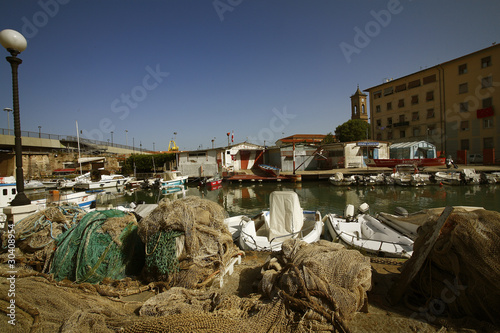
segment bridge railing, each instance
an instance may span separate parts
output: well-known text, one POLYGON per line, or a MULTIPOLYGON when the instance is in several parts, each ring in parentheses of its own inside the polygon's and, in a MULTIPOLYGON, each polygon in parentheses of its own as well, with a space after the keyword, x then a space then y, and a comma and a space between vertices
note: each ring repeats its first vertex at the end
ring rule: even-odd
MULTIPOLYGON (((76 136, 72 136, 52 134, 39 132, 25 131, 21 131, 21 137, 39 138, 57 140, 62 141, 73 142, 77 143, 78 139, 76 136)), ((102 141, 85 139, 80 137, 79 139, 81 143, 88 145, 113 147, 145 152, 150 150, 143 148, 125 145, 114 143, 102 141)), ((15 136, 14 129, 6 129, 0 128, 0 135, 10 135, 15 136)))

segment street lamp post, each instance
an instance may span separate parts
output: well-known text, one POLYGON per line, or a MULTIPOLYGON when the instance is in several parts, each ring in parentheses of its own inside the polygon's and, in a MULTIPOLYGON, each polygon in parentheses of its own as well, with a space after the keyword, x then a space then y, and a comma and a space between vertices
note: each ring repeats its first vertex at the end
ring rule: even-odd
POLYGON ((10 112, 14 111, 10 108, 4 108, 4 112, 5 111, 7 112, 8 124, 8 131, 7 135, 10 135, 10 123, 9 112, 10 112))
POLYGON ((27 42, 23 35, 16 31, 9 29, 0 31, 0 44, 5 47, 12 56, 6 57, 7 61, 11 64, 12 74, 13 98, 13 110, 14 122, 15 144, 16 168, 16 188, 17 192, 16 197, 11 201, 11 206, 18 206, 29 205, 31 202, 26 196, 24 192, 24 181, 22 163, 22 147, 20 121, 19 103, 18 82, 18 67, 22 62, 22 60, 16 56, 27 48, 27 42))
POLYGON ((128 148, 128 130, 125 130, 126 138, 126 145, 128 148))
POLYGON ((41 126, 38 126, 39 132, 39 138, 41 138, 41 126))
POLYGON ((113 146, 113 133, 115 132, 112 131, 110 132, 111 136, 111 146, 113 146))

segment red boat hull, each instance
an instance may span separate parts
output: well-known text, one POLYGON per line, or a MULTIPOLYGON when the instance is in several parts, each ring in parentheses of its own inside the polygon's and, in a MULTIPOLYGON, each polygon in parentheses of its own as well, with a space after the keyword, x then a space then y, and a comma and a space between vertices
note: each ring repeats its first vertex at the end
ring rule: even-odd
POLYGON ((400 164, 408 164, 415 165, 418 167, 423 167, 436 166, 445 165, 445 158, 423 158, 421 159, 368 159, 366 163, 367 166, 378 167, 387 167, 392 168, 400 164))

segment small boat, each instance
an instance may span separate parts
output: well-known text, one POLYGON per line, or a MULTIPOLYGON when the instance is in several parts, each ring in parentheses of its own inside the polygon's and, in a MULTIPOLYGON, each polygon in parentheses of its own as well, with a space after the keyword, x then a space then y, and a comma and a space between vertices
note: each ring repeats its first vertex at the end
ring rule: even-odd
POLYGON ((471 169, 467 168, 468 169, 463 169, 464 180, 465 184, 472 185, 476 185, 481 183, 481 175, 477 173, 476 173, 475 169, 471 169))
POLYGON ((392 168, 402 164, 412 165, 416 165, 418 167, 438 166, 445 165, 446 158, 430 158, 408 159, 366 159, 366 165, 372 167, 388 167, 392 168))
POLYGON ((289 191, 273 191, 270 196, 270 211, 263 211, 257 216, 242 223, 239 240, 240 247, 244 250, 273 251, 280 251, 284 241, 291 238, 297 238, 309 243, 317 242, 320 238, 323 230, 323 224, 320 211, 306 211, 301 208, 298 196, 295 192, 289 191))
POLYGON ((130 178, 122 175, 116 174, 110 175, 101 175, 101 179, 98 181, 92 181, 88 178, 81 179, 75 183, 73 187, 78 190, 91 190, 107 188, 111 188, 126 185, 130 178))
POLYGON ((391 175, 394 181, 394 185, 407 186, 420 186, 428 184, 430 181, 430 175, 426 174, 421 174, 418 169, 416 165, 400 164, 395 167, 394 171, 391 175))
POLYGON ((33 191, 40 190, 44 190, 46 187, 41 181, 37 180, 29 180, 24 182, 24 189, 27 191, 33 191))
POLYGON ((345 216, 343 217, 332 214, 328 214, 324 219, 330 234, 334 240, 339 239, 342 243, 367 252, 380 256, 403 258, 410 258, 413 252, 413 240, 396 231, 370 215, 366 213, 368 205, 364 204, 360 206, 360 214, 354 216, 354 208, 351 204, 347 206, 345 216))
POLYGON ((244 215, 238 215, 236 216, 235 216, 224 219, 224 223, 227 227, 232 236, 234 242, 237 242, 240 236, 241 229, 243 224, 250 221, 251 220, 248 216, 244 215))
POLYGON ((181 175, 180 171, 173 170, 171 171, 166 171, 163 176, 163 179, 160 181, 162 189, 171 186, 178 186, 183 185, 187 182, 188 176, 185 176, 181 175))
POLYGON ((273 177, 278 177, 280 173, 280 169, 277 167, 264 164, 259 164, 258 167, 273 177))
POLYGON ((338 186, 349 186, 354 184, 355 185, 356 184, 356 180, 355 176, 352 175, 348 177, 344 177, 343 173, 337 171, 334 175, 329 178, 329 180, 333 185, 338 186))
POLYGON ((209 178, 205 178, 200 181, 200 186, 205 186, 209 188, 218 187, 221 185, 222 181, 222 179, 217 172, 213 177, 209 178))
POLYGON ((434 178, 435 182, 439 184, 450 185, 461 185, 462 183, 462 176, 460 172, 456 171, 452 172, 440 171, 434 174, 434 178))

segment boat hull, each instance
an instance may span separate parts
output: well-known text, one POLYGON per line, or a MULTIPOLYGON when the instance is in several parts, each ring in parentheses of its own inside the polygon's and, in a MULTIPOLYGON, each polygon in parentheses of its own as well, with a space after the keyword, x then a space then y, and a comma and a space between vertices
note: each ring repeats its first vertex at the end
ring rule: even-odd
POLYGON ((387 226, 369 215, 362 214, 358 216, 354 222, 349 222, 345 219, 332 214, 328 214, 325 219, 328 230, 333 239, 338 239, 343 243, 349 246, 374 254, 388 257, 407 258, 411 257, 413 250, 413 241, 407 237, 387 226))

